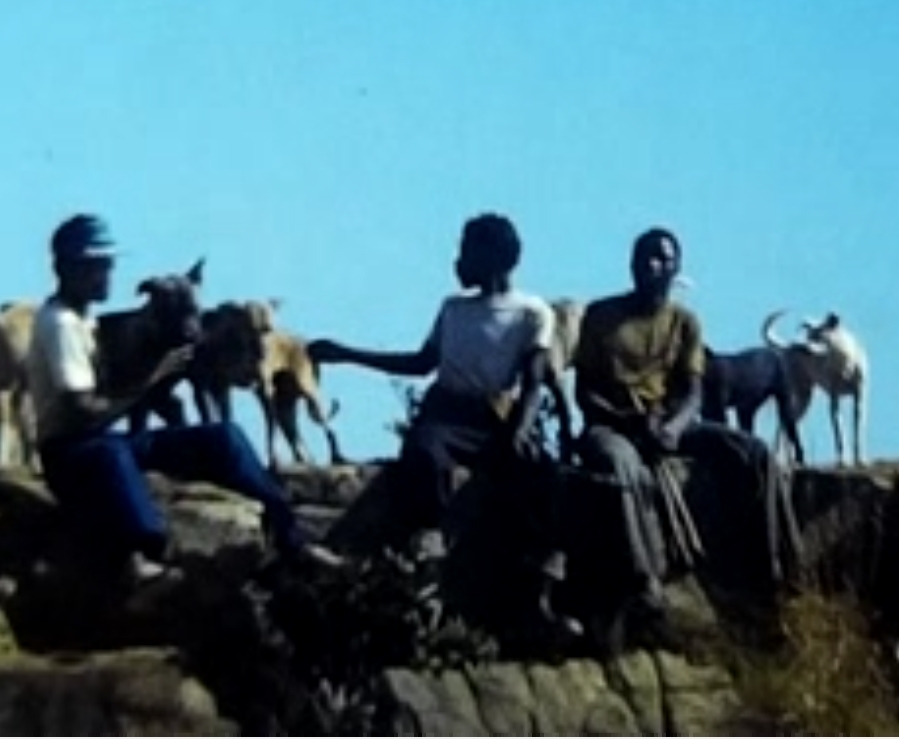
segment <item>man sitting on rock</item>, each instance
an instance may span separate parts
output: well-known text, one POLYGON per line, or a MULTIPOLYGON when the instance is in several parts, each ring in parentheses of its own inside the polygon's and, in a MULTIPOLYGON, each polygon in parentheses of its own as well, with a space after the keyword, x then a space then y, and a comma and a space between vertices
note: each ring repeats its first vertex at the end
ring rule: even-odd
POLYGON ((51 246, 58 287, 37 313, 28 360, 28 381, 35 407, 38 443, 45 477, 49 487, 62 506, 89 527, 95 541, 128 561, 134 580, 145 582, 178 572, 166 565, 167 524, 154 502, 142 471, 150 469, 181 478, 202 479, 261 501, 276 546, 284 556, 300 555, 332 566, 341 560, 324 548, 305 541, 283 491, 271 479, 238 426, 226 423, 145 431, 131 435, 109 429, 162 380, 183 370, 192 357, 190 348, 179 348, 166 355, 140 386, 126 397, 107 398, 98 387, 94 323, 88 314, 90 305, 107 300, 113 263, 112 242, 104 221, 95 216, 80 214, 62 223, 53 234, 51 246))
MULTIPOLYGON (((759 439, 724 426, 699 422, 704 356, 700 322, 691 311, 668 298, 681 266, 681 245, 671 232, 655 227, 636 238, 631 256, 632 291, 592 302, 585 313, 575 359, 576 399, 586 423, 578 448, 583 464, 594 471, 611 474, 622 484, 622 509, 634 579, 636 613, 652 617, 663 615, 662 581, 667 565, 665 541, 661 537, 653 478, 646 466, 673 452, 737 471, 730 479, 747 479, 754 489, 773 490, 779 481, 769 449, 759 439)), ((779 575, 780 564, 776 553, 769 551, 773 575, 779 575)), ((747 511, 765 511, 765 505, 748 504, 747 511)), ((736 505, 744 505, 737 492, 721 491, 735 497, 736 505)), ((755 531, 753 520, 739 523, 755 531)), ((720 532, 724 536, 739 536, 741 532, 720 532)))
MULTIPOLYGON (((513 223, 502 215, 488 213, 473 218, 464 224, 456 270, 458 280, 465 293, 451 296, 444 301, 428 337, 417 352, 395 353, 367 351, 324 340, 310 343, 309 353, 316 362, 348 362, 395 375, 425 376, 436 370, 436 380, 429 388, 405 437, 399 461, 403 498, 396 516, 406 518, 408 532, 443 524, 453 492, 453 470, 457 465, 498 467, 537 488, 546 496, 552 490, 551 469, 535 438, 535 423, 553 329, 553 313, 545 301, 512 288, 511 276, 520 259, 521 243, 513 223)), ((545 578, 540 600, 540 614, 553 623, 556 619, 549 602, 551 580, 561 578, 565 560, 553 547, 551 530, 547 535, 545 556, 538 556, 545 578)))

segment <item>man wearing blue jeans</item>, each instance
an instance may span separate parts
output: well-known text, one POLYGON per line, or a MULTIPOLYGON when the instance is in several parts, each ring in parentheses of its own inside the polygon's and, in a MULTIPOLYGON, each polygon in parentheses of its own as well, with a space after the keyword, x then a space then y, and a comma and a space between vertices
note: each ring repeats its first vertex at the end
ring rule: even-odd
POLYGON ((124 397, 107 397, 98 392, 94 324, 88 313, 89 305, 107 300, 114 259, 106 224, 94 215, 76 215, 56 228, 51 245, 58 288, 37 313, 28 360, 28 378, 35 409, 39 450, 47 484, 62 506, 95 533, 98 542, 129 561, 133 575, 139 582, 168 574, 164 559, 168 536, 165 519, 153 501, 143 471, 150 469, 181 478, 203 479, 261 502, 278 551, 285 556, 304 556, 328 565, 340 565, 340 559, 324 548, 305 541, 282 489, 271 479, 243 434, 234 424, 223 423, 145 431, 134 435, 111 431, 109 427, 125 415, 157 383, 183 370, 192 357, 188 346, 169 352, 138 388, 124 397))

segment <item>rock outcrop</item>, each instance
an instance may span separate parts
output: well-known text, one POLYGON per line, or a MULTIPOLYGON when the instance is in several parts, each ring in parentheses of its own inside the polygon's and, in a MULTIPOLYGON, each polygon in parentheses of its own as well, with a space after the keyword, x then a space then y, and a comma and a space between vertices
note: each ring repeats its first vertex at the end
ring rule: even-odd
POLYGON ((185 675, 174 650, 154 649, 126 649, 108 653, 96 652, 87 654, 42 656, 20 654, 0 659, 0 735, 59 736, 239 736, 238 728, 233 722, 221 719, 213 696, 196 679, 185 675))
MULTIPOLYGON (((479 577, 478 558, 445 569, 444 589, 456 589, 456 598, 434 600, 427 581, 429 562, 374 561, 341 576, 304 570, 281 572, 268 567, 257 503, 202 483, 185 483, 150 474, 151 485, 172 522, 173 553, 188 575, 181 586, 149 597, 103 579, 38 479, 25 472, 5 471, 0 478, 0 733, 58 735, 342 733, 377 730, 381 733, 467 735, 683 735, 718 733, 737 726, 747 709, 738 684, 714 647, 724 634, 741 634, 732 621, 740 593, 705 573, 678 579, 668 587, 677 645, 634 645, 610 655, 519 640, 513 649, 457 619, 467 599, 487 597, 496 583, 479 577)), ((850 592, 888 627, 898 621, 896 590, 899 519, 896 469, 883 466, 865 471, 802 471, 792 485, 807 557, 801 580, 829 592, 850 592)), ((384 464, 288 470, 283 479, 312 533, 361 553, 373 547, 390 518, 379 491, 387 485, 384 464)), ((710 515, 697 517, 715 557, 743 546, 733 531, 712 531, 710 515)), ((483 481, 462 478, 459 487, 474 495, 483 481)), ((683 478, 701 487, 703 478, 682 467, 683 478)))

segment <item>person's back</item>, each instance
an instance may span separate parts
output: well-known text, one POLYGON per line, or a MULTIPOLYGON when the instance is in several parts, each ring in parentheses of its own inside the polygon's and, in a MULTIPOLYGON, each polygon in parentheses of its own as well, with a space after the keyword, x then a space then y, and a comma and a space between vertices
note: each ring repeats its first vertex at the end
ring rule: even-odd
POLYGON ((548 305, 541 298, 516 290, 493 294, 466 294, 450 296, 443 305, 431 338, 439 349, 435 383, 442 389, 461 396, 471 396, 494 402, 510 401, 518 391, 522 364, 535 345, 544 346, 551 335, 551 322, 547 321, 548 305))

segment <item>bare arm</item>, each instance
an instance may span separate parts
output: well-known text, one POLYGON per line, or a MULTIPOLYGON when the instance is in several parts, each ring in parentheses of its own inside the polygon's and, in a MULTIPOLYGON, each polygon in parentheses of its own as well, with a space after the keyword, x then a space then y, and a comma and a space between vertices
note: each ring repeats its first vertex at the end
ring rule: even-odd
POLYGON ((537 349, 531 353, 523 365, 521 375, 521 388, 519 401, 514 407, 509 423, 513 433, 524 434, 529 433, 535 422, 540 409, 540 393, 546 377, 549 364, 549 355, 546 349, 537 349))
POLYGON ((689 313, 683 324, 681 339, 681 345, 673 382, 669 384, 677 394, 669 398, 669 409, 662 422, 663 432, 674 440, 678 439, 687 426, 701 414, 703 396, 702 379, 705 372, 705 353, 703 345, 701 327, 698 320, 689 313))
POLYGON ((687 386, 683 394, 673 400, 671 409, 667 413, 663 423, 665 430, 675 438, 679 438, 683 431, 696 419, 700 412, 702 401, 702 381, 699 375, 691 375, 687 381, 687 386))
POLYGON ((570 462, 573 454, 573 444, 574 436, 572 416, 568 399, 565 393, 561 378, 550 364, 545 381, 551 394, 559 425, 558 437, 560 458, 564 462, 570 462))
POLYGON ((70 392, 65 395, 65 426, 75 432, 97 430, 105 428, 113 424, 128 413, 145 395, 145 389, 126 396, 113 398, 101 395, 93 391, 70 392))
POLYGON ((118 396, 108 396, 94 390, 70 391, 63 396, 67 427, 75 432, 99 430, 108 427, 126 415, 138 403, 145 398, 148 392, 160 382, 172 375, 183 371, 193 354, 192 347, 183 347, 171 351, 162 359, 157 367, 135 388, 118 396))
POLYGON ((566 398, 561 379, 551 365, 546 374, 545 383, 549 390, 559 419, 561 433, 570 437, 572 434, 572 419, 567 397, 566 398))
POLYGON ((313 361, 317 363, 345 363, 354 364, 385 373, 404 376, 426 376, 437 368, 438 358, 436 347, 429 340, 416 352, 380 352, 350 347, 324 340, 309 343, 308 352, 313 361))

